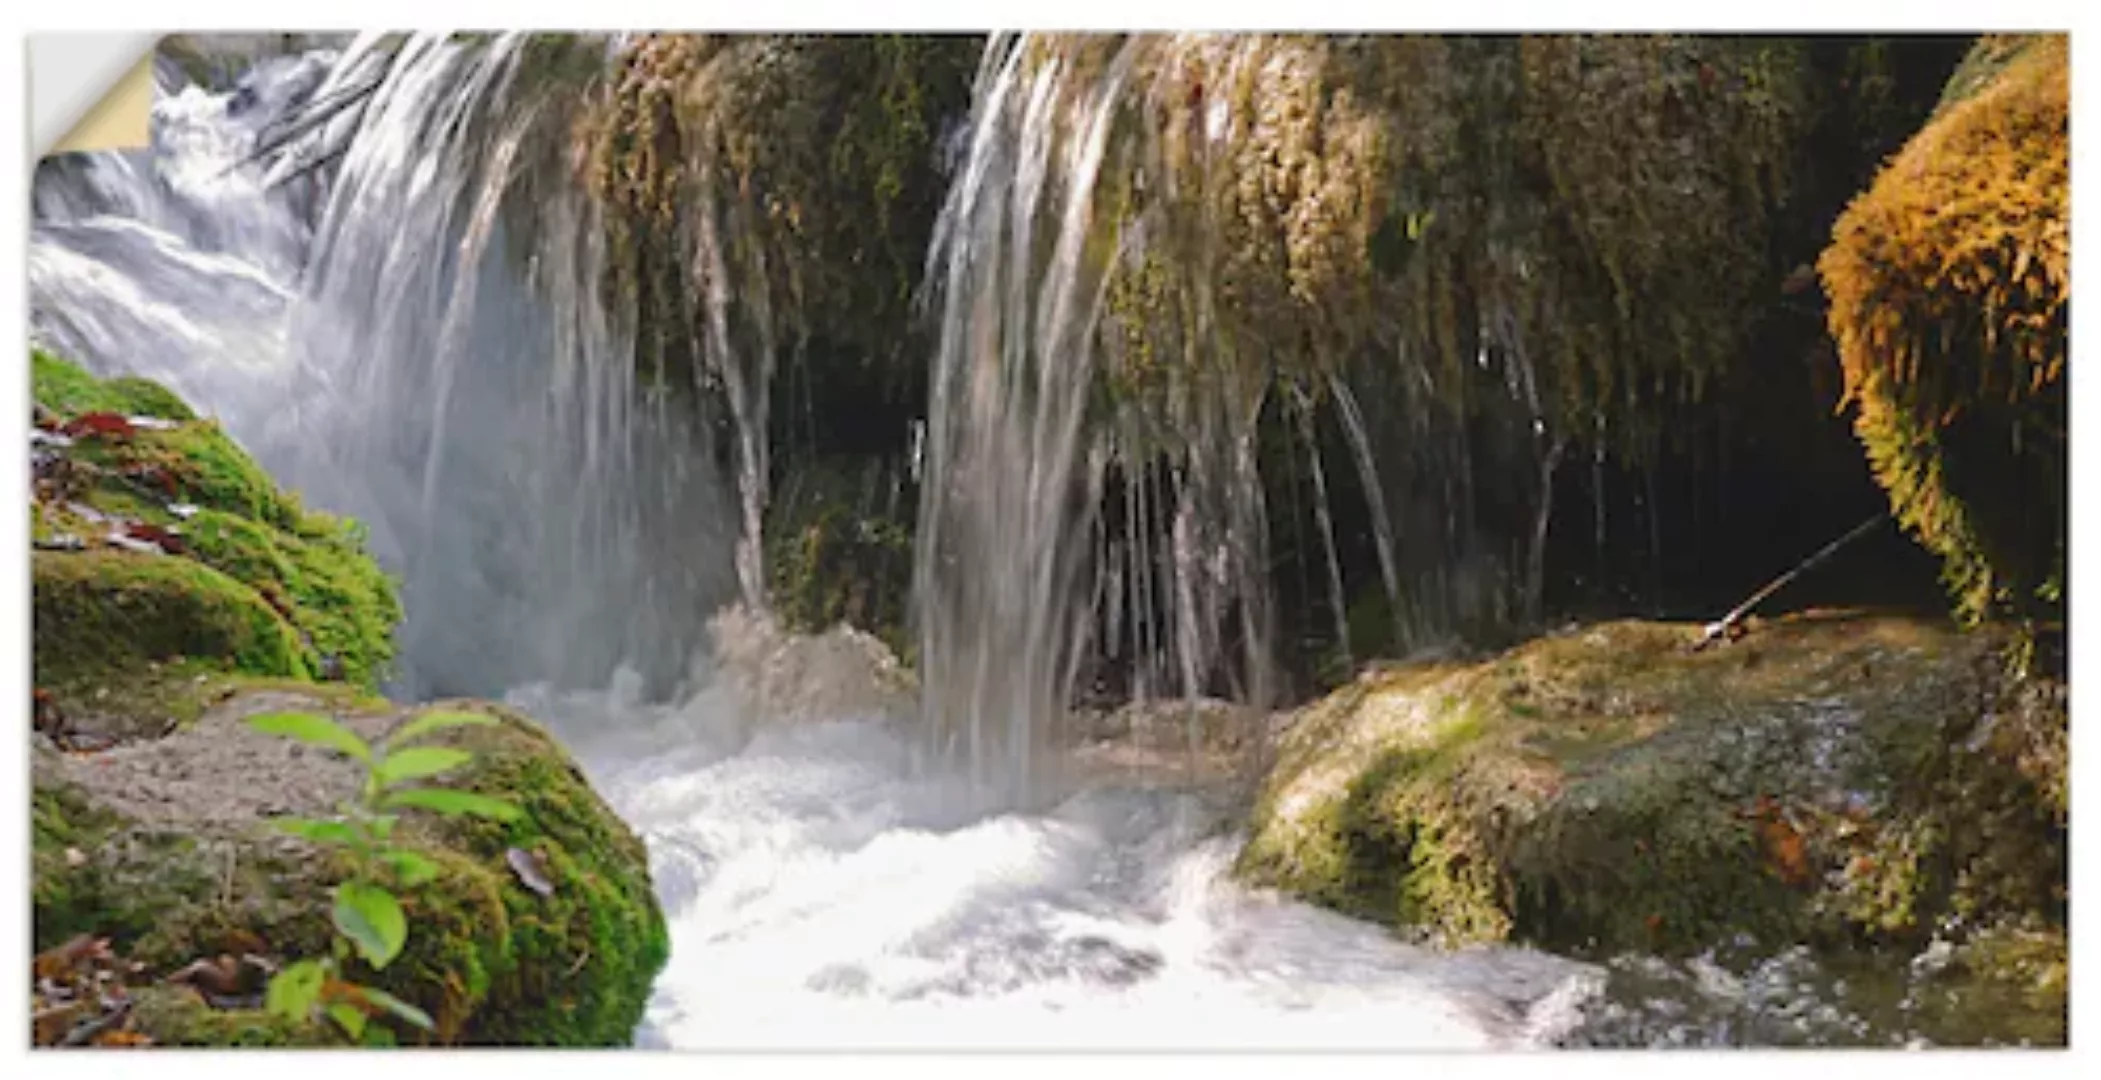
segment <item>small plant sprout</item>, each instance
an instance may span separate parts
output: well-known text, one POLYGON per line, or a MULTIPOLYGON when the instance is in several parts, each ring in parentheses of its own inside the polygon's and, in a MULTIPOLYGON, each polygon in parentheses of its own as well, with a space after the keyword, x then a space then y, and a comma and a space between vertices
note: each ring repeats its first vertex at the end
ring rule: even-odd
POLYGON ((496 723, 493 717, 476 713, 439 711, 417 716, 375 747, 329 718, 311 713, 283 712, 256 715, 247 722, 259 732, 300 740, 347 756, 365 765, 366 773, 358 800, 342 804, 337 819, 280 819, 278 827, 313 843, 343 848, 354 858, 353 874, 334 888, 331 915, 336 934, 331 956, 289 963, 269 982, 266 1010, 289 1020, 311 1019, 318 1010, 355 1041, 390 1042, 386 1029, 368 1025, 370 1018, 385 1012, 426 1031, 434 1027, 431 1017, 416 1006, 375 987, 345 979, 344 965, 354 956, 375 972, 383 969, 401 954, 408 936, 408 921, 394 889, 413 888, 437 878, 438 864, 417 851, 394 844, 392 837, 402 809, 422 809, 446 815, 470 815, 508 822, 522 813, 510 802, 470 792, 418 784, 467 764, 473 755, 459 749, 409 745, 447 728, 496 723))

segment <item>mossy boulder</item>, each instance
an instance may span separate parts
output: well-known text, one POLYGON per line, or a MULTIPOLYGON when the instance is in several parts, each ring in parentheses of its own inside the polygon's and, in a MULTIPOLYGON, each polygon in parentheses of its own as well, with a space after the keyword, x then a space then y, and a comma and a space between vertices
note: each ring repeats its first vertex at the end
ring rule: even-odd
POLYGON ((301 678, 309 673, 298 640, 289 625, 251 587, 209 567, 184 559, 110 551, 75 553, 36 552, 33 557, 34 669, 41 684, 82 688, 99 679, 122 681, 147 664, 195 658, 219 660, 236 672, 301 678))
MULTIPOLYGON (((331 949, 330 890, 350 873, 343 854, 284 834, 271 818, 328 816, 357 794, 363 774, 343 758, 252 730, 244 719, 263 710, 321 712, 375 740, 416 714, 373 695, 392 655, 391 629, 401 614, 392 584, 367 553, 355 524, 305 510, 222 431, 156 385, 137 379, 100 379, 44 353, 31 354, 40 430, 33 521, 34 658, 40 735, 33 768, 33 924, 39 950, 84 933, 105 938, 157 980, 201 958, 254 955, 280 964, 331 949)), ((350 973, 425 1009, 436 1030, 394 1030, 399 1041, 521 1045, 620 1045, 630 1040, 669 945, 641 846, 555 741, 527 717, 486 705, 451 703, 445 708, 489 711, 499 722, 442 736, 475 756, 447 783, 504 798, 525 812, 511 825, 408 816, 395 835, 438 865, 437 878, 403 893, 411 930, 405 952, 382 972, 350 973), (543 892, 517 878, 511 860, 531 858, 552 888, 543 892)), ((288 1022, 159 984, 138 993, 131 1027, 160 1045, 310 1046, 340 1041, 333 1027, 288 1022)))
POLYGON ((195 412, 175 394, 153 382, 132 375, 101 380, 78 366, 34 347, 31 352, 33 398, 36 403, 68 417, 90 412, 113 412, 154 417, 174 421, 196 420, 195 412))
POLYGON ((363 539, 354 526, 320 514, 303 513, 295 531, 275 530, 255 521, 222 511, 200 510, 183 530, 195 559, 254 585, 277 610, 286 611, 318 656, 332 658, 339 678, 361 685, 375 685, 392 659, 392 629, 402 615, 390 580, 362 548, 363 539))
POLYGON ((402 615, 394 584, 367 551, 357 524, 303 508, 295 494, 284 491, 215 422, 204 420, 165 388, 135 377, 99 378, 68 362, 32 349, 33 390, 56 435, 43 446, 32 503, 32 531, 41 549, 35 556, 36 678, 65 701, 90 701, 129 690, 128 680, 158 676, 160 663, 188 663, 213 672, 301 678, 325 677, 372 689, 385 677, 393 655, 392 629, 402 615), (125 419, 95 424, 82 420, 98 413, 125 419), (169 538, 164 544, 140 542, 138 536, 169 538))
POLYGON ((1818 266, 1831 301, 1828 320, 1844 373, 1844 402, 1856 407, 1855 430, 1899 520, 1940 558, 1957 613, 1967 621, 2000 615, 2047 623, 2062 619, 2067 533, 2069 255, 2069 46, 2063 35, 1982 39, 1951 81, 1941 109, 1841 216, 1818 266))
POLYGON ((1527 941, 1562 950, 1693 953, 1750 933, 1756 940, 1841 946, 1914 945, 1936 934, 2021 919, 2062 927, 2065 915, 2066 731, 2063 686, 2008 675, 2004 637, 1893 617, 1833 613, 1771 622, 1736 644, 1690 653, 1697 627, 1625 621, 1571 630, 1487 659, 1377 670, 1301 712, 1281 739, 1237 867, 1244 877, 1441 942, 1527 941))
MULTIPOLYGON (((32 896, 35 946, 48 949, 78 932, 109 937, 119 952, 162 976, 200 957, 250 954, 283 961, 326 953, 331 942, 328 891, 347 871, 341 854, 286 835, 270 823, 281 816, 325 816, 356 793, 362 773, 345 758, 252 730, 244 720, 260 711, 320 712, 374 740, 421 712, 313 687, 238 688, 181 731, 87 756, 39 752, 34 763, 32 896)), ((420 1006, 436 1020, 436 1031, 396 1030, 400 1041, 487 1045, 622 1045, 630 1040, 669 948, 664 922, 650 885, 645 850, 555 741, 528 717, 492 706, 454 702, 435 707, 484 710, 500 722, 455 732, 446 741, 476 755, 448 784, 508 799, 526 812, 513 824, 445 819, 412 811, 397 834, 441 868, 435 881, 402 892, 410 927, 405 953, 383 972, 355 975, 420 1006), (534 856, 552 888, 544 897, 520 879, 508 863, 513 848, 534 856)), ((249 1008, 219 1009, 183 992, 161 991, 134 1018, 138 1029, 161 1045, 317 1045, 337 1041, 330 1028, 285 1024, 249 1008)))

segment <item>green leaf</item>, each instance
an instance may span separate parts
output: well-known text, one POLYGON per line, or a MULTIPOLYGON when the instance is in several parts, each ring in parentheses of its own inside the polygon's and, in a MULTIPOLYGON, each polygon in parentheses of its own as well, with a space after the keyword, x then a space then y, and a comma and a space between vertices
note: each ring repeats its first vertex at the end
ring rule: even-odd
POLYGON ((366 1026, 366 1017, 361 1011, 347 1003, 339 1002, 328 1007, 327 1014, 354 1040, 362 1039, 366 1026))
POLYGON ((340 883, 336 888, 333 918, 336 928, 355 945, 363 958, 375 969, 382 969, 398 955, 405 942, 407 930, 405 915, 394 896, 383 888, 356 881, 340 883))
POLYGON ((385 814, 373 816, 367 819, 367 823, 374 837, 382 842, 389 839, 395 826, 399 819, 398 815, 385 814))
POLYGON ((392 753, 379 761, 373 771, 381 787, 391 787, 404 782, 434 776, 458 767, 473 759, 472 754, 459 750, 429 747, 412 747, 392 753))
POLYGON ((417 717, 388 737, 387 746, 400 746, 440 730, 454 727, 494 725, 499 721, 495 718, 481 713, 436 711, 427 713, 417 717))
POLYGON ((296 1022, 306 1019, 318 998, 326 976, 325 970, 320 960, 306 959, 288 965, 272 978, 266 990, 265 1001, 266 1010, 272 1015, 296 1022))
POLYGON ((315 713, 261 713, 248 719, 249 725, 262 733, 288 737, 338 751, 365 762, 373 760, 370 747, 355 734, 325 717, 315 713))
POLYGON ((316 843, 354 846, 361 840, 357 830, 346 822, 303 819, 279 819, 273 823, 282 831, 316 843))
POLYGON ((377 988, 362 985, 359 989, 369 1001, 402 1019, 424 1030, 430 1030, 435 1026, 430 1016, 418 1007, 377 988))
POLYGON ((380 852, 379 858, 393 869, 403 887, 411 888, 434 879, 439 875, 439 867, 436 862, 418 853, 400 849, 380 852))
POLYGON ((388 793, 382 804, 389 807, 408 807, 424 809, 447 815, 472 815, 508 822, 522 817, 523 813, 518 807, 506 801, 478 794, 441 788, 409 788, 388 793))

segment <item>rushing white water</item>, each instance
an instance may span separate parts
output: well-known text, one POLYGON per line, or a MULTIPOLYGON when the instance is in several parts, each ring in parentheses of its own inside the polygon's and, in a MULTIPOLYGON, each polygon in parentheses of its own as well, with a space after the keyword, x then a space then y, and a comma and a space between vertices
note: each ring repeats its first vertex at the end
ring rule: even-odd
POLYGON ((674 942, 641 1041, 680 1047, 1456 1048, 1533 1046, 1565 1035, 1603 978, 1597 968, 1522 949, 1441 952, 1402 944, 1380 928, 1235 885, 1225 873, 1236 845, 1226 794, 1097 780, 1046 793, 1046 811, 1001 811, 965 773, 915 772, 913 732, 880 718, 851 716, 811 723, 754 727, 747 704, 719 687, 668 705, 646 702, 630 679, 602 692, 519 691, 512 700, 553 724, 575 747, 595 781, 646 840, 674 942))

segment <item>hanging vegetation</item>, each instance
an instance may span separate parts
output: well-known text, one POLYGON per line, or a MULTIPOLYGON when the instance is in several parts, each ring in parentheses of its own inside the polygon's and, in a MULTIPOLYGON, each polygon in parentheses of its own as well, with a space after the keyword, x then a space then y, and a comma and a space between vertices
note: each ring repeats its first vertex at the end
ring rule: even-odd
POLYGON ((2063 36, 1982 40, 1952 81, 1941 110, 1841 217, 1819 267, 1831 304, 1828 322, 1842 362, 1845 404, 1855 408, 1855 429, 1900 521, 1938 556, 1957 612, 1966 622, 1997 615, 2047 621, 2062 615, 2065 574, 2067 413, 2066 382, 2070 239, 2068 205, 2068 46, 2063 36))

